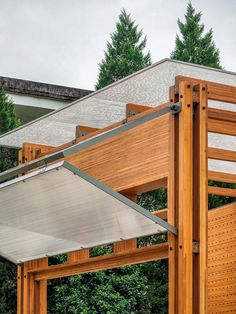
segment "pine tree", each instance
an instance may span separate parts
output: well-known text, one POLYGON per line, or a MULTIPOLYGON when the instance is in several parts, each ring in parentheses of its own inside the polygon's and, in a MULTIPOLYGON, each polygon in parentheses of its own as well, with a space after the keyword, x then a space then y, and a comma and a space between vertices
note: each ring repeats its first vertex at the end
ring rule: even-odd
POLYGON ((144 49, 146 46, 146 37, 142 38, 142 30, 138 30, 138 25, 134 23, 136 22, 131 20, 130 14, 127 14, 124 8, 119 16, 119 20, 116 25, 116 30, 111 36, 111 44, 109 41, 107 44, 107 52, 105 52, 105 57, 99 65, 99 71, 98 81, 96 85, 96 89, 99 89, 108 85, 150 65, 151 61, 150 53, 145 54, 144 49))
POLYGON ((211 67, 216 68, 221 68, 220 61, 219 50, 215 46, 213 39, 213 31, 211 28, 204 36, 204 25, 200 23, 202 12, 196 12, 190 1, 187 7, 187 11, 185 15, 185 22, 181 22, 178 18, 178 24, 182 39, 176 34, 176 46, 174 50, 171 54, 171 59, 179 60, 202 65, 211 67))

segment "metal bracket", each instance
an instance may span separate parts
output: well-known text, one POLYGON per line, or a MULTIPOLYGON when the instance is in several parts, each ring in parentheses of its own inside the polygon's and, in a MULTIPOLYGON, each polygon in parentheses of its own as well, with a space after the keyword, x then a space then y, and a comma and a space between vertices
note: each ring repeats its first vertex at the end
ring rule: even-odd
POLYGON ((193 253, 195 254, 199 254, 199 242, 197 241, 193 241, 193 246, 192 250, 193 248, 193 253))
POLYGON ((175 103, 170 106, 171 112, 172 114, 176 114, 180 112, 182 107, 181 103, 180 102, 176 102, 178 103, 175 103))

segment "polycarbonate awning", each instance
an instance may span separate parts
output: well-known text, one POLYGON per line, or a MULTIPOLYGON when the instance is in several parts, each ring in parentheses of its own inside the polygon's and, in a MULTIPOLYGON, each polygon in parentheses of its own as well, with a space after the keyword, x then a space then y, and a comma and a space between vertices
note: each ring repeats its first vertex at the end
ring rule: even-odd
POLYGON ((14 262, 19 263, 39 258, 110 243, 133 238, 169 231, 176 233, 175 228, 138 205, 91 177, 66 162, 62 161, 27 174, 4 183, 0 185, 0 255, 14 262))

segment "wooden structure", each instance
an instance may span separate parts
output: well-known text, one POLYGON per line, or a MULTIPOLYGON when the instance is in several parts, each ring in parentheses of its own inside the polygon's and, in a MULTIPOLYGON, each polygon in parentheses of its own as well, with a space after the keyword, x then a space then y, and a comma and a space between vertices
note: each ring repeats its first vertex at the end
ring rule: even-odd
MULTIPOLYGON (((67 254, 67 264, 48 266, 48 258, 27 262, 18 266, 18 314, 45 314, 47 310, 47 280, 127 265, 169 258, 169 314, 236 313, 235 251, 236 229, 235 225, 236 213, 236 204, 234 203, 208 212, 208 194, 235 196, 235 190, 208 186, 208 180, 223 182, 236 183, 236 175, 222 172, 208 171, 208 159, 236 162, 236 152, 208 147, 208 132, 236 136, 236 112, 208 108, 208 99, 236 104, 236 88, 211 82, 197 80, 184 77, 177 77, 175 86, 170 87, 170 102, 154 108, 132 104, 127 105, 126 120, 100 130, 78 125, 75 141, 56 147, 25 143, 19 154, 19 164, 27 162, 37 166, 38 158, 40 162, 52 154, 110 131, 166 108, 171 108, 167 113, 104 140, 77 152, 76 151, 63 157, 66 161, 134 201, 138 194, 163 187, 168 189, 168 208, 154 213, 178 229, 178 236, 168 232, 168 242, 156 245, 138 248, 136 239, 126 240, 113 244, 113 254, 97 257, 89 257, 89 248, 67 254)), ((22 169, 30 170, 34 166, 30 166, 22 169)))

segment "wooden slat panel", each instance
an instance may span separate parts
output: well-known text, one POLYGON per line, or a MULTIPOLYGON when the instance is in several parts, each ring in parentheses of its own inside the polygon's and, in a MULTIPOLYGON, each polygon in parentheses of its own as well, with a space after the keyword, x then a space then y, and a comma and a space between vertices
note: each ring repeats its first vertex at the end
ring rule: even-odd
POLYGON ((225 110, 217 109, 213 108, 209 108, 208 111, 208 118, 210 119, 219 120, 223 121, 236 122, 236 112, 225 110))
POLYGON ((35 280, 43 280, 69 276, 101 270, 114 268, 126 265, 131 265, 160 259, 164 259, 168 258, 168 243, 164 243, 132 250, 128 252, 117 253, 113 253, 108 255, 96 257, 91 258, 74 263, 51 266, 46 269, 33 269, 29 271, 35 273, 35 280))
POLYGON ((210 171, 208 173, 208 179, 214 181, 223 182, 232 183, 236 183, 236 175, 232 174, 224 173, 222 172, 210 171))
POLYGON ((108 185, 112 188, 119 191, 125 190, 167 177, 168 173, 168 146, 169 124, 169 114, 165 115, 145 123, 135 128, 120 134, 112 138, 95 145, 85 150, 67 157, 65 160, 84 171, 90 175, 108 185))
POLYGON ((236 197, 236 189, 224 188, 212 186, 209 186, 208 189, 208 193, 211 194, 222 196, 225 196, 236 197))
POLYGON ((236 124, 235 122, 211 119, 208 119, 208 131, 210 132, 222 134, 236 136, 236 124))
POLYGON ((236 202, 213 210, 208 212, 209 229, 208 246, 208 258, 209 262, 208 269, 208 313, 217 314, 236 313, 236 299, 235 295, 236 289, 236 202))
POLYGON ((208 150, 208 158, 220 160, 229 161, 236 161, 236 152, 234 151, 227 150, 215 148, 209 147, 208 150))
POLYGON ((200 83, 207 84, 208 88, 208 98, 214 100, 232 103, 236 104, 236 87, 213 82, 209 81, 192 78, 184 76, 177 76, 176 79, 176 84, 178 87, 178 83, 182 81, 190 81, 193 83, 200 83))

